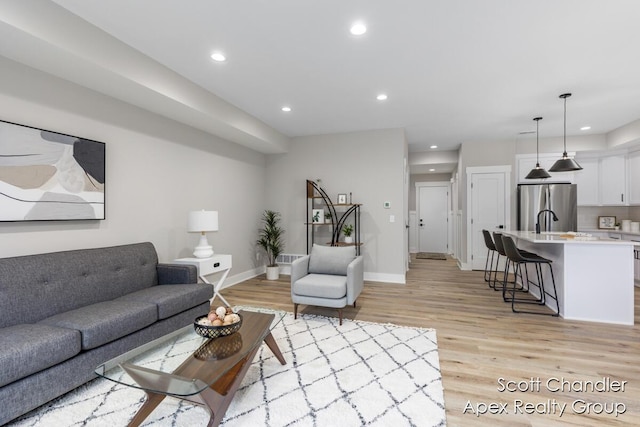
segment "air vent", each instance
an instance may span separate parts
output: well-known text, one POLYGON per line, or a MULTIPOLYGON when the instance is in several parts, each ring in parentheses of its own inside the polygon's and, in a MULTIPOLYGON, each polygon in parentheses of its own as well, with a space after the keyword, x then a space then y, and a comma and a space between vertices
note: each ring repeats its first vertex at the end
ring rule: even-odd
POLYGON ((298 259, 305 256, 306 255, 298 254, 281 254, 276 258, 276 263, 281 264, 290 264, 297 259, 298 259))

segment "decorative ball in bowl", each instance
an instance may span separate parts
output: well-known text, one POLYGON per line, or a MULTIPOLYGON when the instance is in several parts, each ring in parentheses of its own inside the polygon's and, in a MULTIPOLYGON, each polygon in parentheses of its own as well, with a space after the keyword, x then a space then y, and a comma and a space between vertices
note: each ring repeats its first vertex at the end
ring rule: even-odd
POLYGON ((224 314, 220 313, 220 316, 216 315, 215 310, 206 315, 200 316, 195 319, 194 326, 196 333, 206 338, 215 338, 232 334, 239 330, 242 324, 242 316, 239 314, 231 312, 224 314))

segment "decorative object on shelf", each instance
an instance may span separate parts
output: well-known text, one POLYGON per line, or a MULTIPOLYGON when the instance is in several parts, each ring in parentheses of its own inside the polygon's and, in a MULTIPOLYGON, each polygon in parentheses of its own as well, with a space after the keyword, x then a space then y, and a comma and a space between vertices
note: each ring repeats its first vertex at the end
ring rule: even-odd
POLYGON ((330 223, 332 222, 331 217, 331 213, 329 212, 325 212, 324 215, 325 223, 330 223))
MULTIPOLYGON (((360 255, 360 212, 361 204, 351 204, 351 193, 349 193, 349 202, 345 203, 333 203, 331 199, 323 188, 318 185, 317 181, 307 179, 306 182, 306 195, 307 199, 306 216, 306 220, 305 224, 307 228, 306 241, 307 239, 307 254, 309 254, 314 243, 320 243, 324 245, 337 246, 342 244, 340 235, 344 226, 347 222, 351 223, 353 227, 352 236, 357 255, 360 255), (326 224, 326 227, 319 227, 315 225, 326 224), (325 222, 325 216, 331 218, 325 222), (322 209, 315 208, 322 205, 322 209)), ((338 196, 338 201, 346 200, 346 194, 341 192, 338 196)))
POLYGON ((542 120, 542 117, 537 117, 532 120, 536 121, 536 166, 528 174, 524 179, 539 179, 548 178, 552 176, 544 169, 540 166, 539 159, 539 121, 542 120))
POLYGON ((599 216, 598 219, 598 228, 601 229, 615 229, 616 223, 616 217, 614 216, 599 216))
POLYGON ((284 244, 283 237, 284 231, 280 226, 280 213, 270 210, 264 210, 262 218, 263 227, 259 234, 257 244, 266 252, 267 258, 266 276, 267 280, 277 280, 279 277, 279 267, 276 262, 277 257, 284 251, 284 244))
POLYGON ((342 231, 345 237, 344 240, 345 243, 349 244, 353 243, 352 232, 353 234, 353 225, 351 224, 345 224, 342 229, 342 231))
POLYGON ((324 222, 324 209, 313 209, 312 214, 312 222, 315 224, 323 224, 324 222))
POLYGON ((338 204, 347 204, 347 195, 345 194, 338 194, 337 203, 338 204))
POLYGON ((208 243, 206 235, 207 232, 218 231, 218 212, 201 210, 202 211, 193 211, 189 213, 187 227, 188 232, 197 233, 201 234, 200 239, 193 253, 194 257, 199 258, 210 258, 214 253, 212 246, 208 243))
POLYGON ((564 151, 561 159, 557 160, 554 164, 549 170, 551 172, 565 172, 569 171, 582 170, 582 168, 575 160, 568 157, 566 146, 566 99, 571 96, 571 93, 566 93, 559 96, 562 99, 564 99, 564 151))

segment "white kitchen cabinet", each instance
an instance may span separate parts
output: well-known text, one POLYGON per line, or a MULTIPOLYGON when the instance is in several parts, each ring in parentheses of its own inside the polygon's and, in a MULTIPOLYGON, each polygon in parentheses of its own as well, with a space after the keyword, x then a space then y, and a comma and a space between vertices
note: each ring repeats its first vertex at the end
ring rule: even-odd
POLYGON ((613 155, 600 158, 600 200, 602 205, 628 205, 628 198, 626 192, 626 182, 627 178, 626 159, 626 155, 613 155))
POLYGON ((577 202, 578 206, 594 206, 600 204, 599 193, 599 158, 590 158, 584 159, 580 159, 576 159, 583 168, 582 170, 576 171, 574 173, 574 181, 577 185, 577 202))
POLYGON ((628 172, 629 180, 628 182, 629 186, 629 201, 628 201, 630 205, 640 205, 640 151, 636 151, 628 154, 627 161, 628 172))

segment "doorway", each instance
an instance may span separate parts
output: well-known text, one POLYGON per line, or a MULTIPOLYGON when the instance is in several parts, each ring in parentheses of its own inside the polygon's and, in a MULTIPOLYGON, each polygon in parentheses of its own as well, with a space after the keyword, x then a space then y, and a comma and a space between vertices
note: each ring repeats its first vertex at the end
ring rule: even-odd
POLYGON ((450 182, 424 182, 422 183, 416 183, 416 196, 418 235, 418 246, 419 252, 449 253, 449 242, 450 238, 449 221, 451 201, 450 182))
POLYGON ((483 228, 492 233, 504 229, 510 229, 510 209, 511 201, 509 189, 511 166, 494 166, 490 167, 467 167, 467 260, 473 270, 483 270, 486 262, 487 250, 482 233, 483 228))

